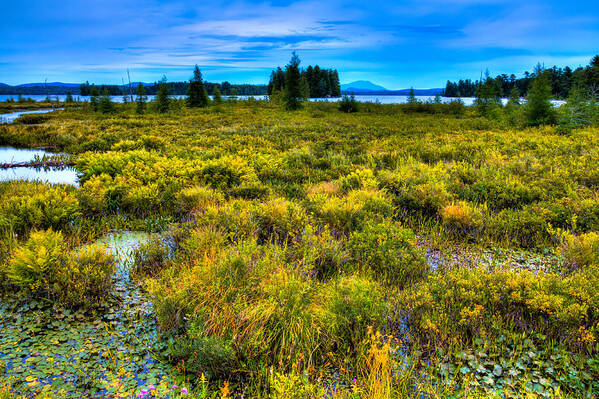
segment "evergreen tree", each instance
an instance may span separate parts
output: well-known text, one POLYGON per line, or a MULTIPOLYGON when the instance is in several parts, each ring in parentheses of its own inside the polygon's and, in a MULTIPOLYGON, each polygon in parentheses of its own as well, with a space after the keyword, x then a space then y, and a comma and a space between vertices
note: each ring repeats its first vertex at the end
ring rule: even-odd
POLYGON ((339 76, 337 70, 331 70, 330 74, 331 86, 331 93, 330 93, 332 97, 340 97, 341 95, 341 90, 339 76))
POLYGON ((198 66, 196 64, 194 71, 194 75, 190 81, 188 90, 187 95, 187 105, 190 107, 206 107, 209 103, 210 100, 208 94, 204 85, 202 77, 201 72, 198 66))
POLYGON ((515 106, 520 106, 521 104, 520 100, 521 96, 520 90, 515 86, 511 89, 508 104, 508 105, 515 106))
POLYGON ((164 75, 159 84, 159 89, 157 95, 157 108, 159 113, 164 113, 168 112, 170 105, 170 97, 169 99, 170 90, 165 77, 164 75))
POLYGON ((226 96, 230 94, 231 89, 231 85, 228 81, 224 81, 221 86, 222 90, 222 94, 226 96))
POLYGON ((145 90, 143 84, 140 82, 137 87, 136 92, 137 97, 136 100, 136 110, 137 114, 142 114, 145 112, 146 102, 147 98, 145 94, 145 90))
POLYGON ((69 91, 67 91, 67 93, 65 101, 67 103, 71 103, 73 102, 73 98, 71 92, 69 91))
POLYGON ((501 90, 496 80, 492 79, 487 70, 485 83, 480 82, 476 93, 476 98, 474 103, 481 115, 486 117, 493 116, 501 105, 501 90))
POLYGON ((301 88, 301 98, 304 99, 310 98, 310 88, 305 74, 301 74, 300 82, 301 88))
POLYGON ((222 97, 221 92, 218 87, 219 86, 214 86, 213 93, 213 99, 214 103, 219 104, 222 102, 222 97))
POLYGON ((416 103, 417 101, 416 97, 415 96, 415 92, 413 88, 414 87, 412 87, 409 92, 409 94, 407 98, 407 103, 412 104, 416 103))
POLYGON ((92 84, 89 91, 90 99, 90 104, 93 111, 96 112, 98 109, 98 98, 99 94, 98 90, 96 86, 92 84))
POLYGON ((547 74, 545 73, 539 68, 536 78, 533 81, 528 93, 525 108, 526 121, 529 126, 537 126, 545 124, 554 124, 556 121, 556 112, 550 100, 552 95, 550 83, 549 85, 547 74))
POLYGON ((563 133, 569 133, 573 129, 585 127, 590 125, 594 122, 595 106, 594 101, 584 94, 580 86, 575 86, 571 88, 569 96, 566 103, 562 108, 562 114, 559 121, 560 129, 563 133))
POLYGON ((110 95, 109 89, 105 87, 103 90, 102 96, 100 98, 98 102, 98 110, 104 114, 111 113, 115 112, 116 110, 111 100, 110 95))
POLYGON ((289 63, 286 67, 285 74, 285 102, 287 110, 298 110, 301 106, 302 93, 301 82, 301 75, 299 67, 301 61, 296 53, 292 52, 292 57, 289 63))

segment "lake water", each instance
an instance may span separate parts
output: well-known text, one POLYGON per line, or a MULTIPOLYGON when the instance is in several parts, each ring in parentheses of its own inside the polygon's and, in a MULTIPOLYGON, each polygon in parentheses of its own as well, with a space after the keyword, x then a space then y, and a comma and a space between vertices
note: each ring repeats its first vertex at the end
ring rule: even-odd
MULTIPOLYGON (((64 168, 57 168, 53 167, 45 168, 23 167, 16 167, 14 168, 0 169, 0 181, 10 181, 15 180, 36 181, 45 182, 49 184, 61 184, 78 185, 78 175, 76 169, 70 167, 64 168)), ((18 149, 10 147, 0 147, 0 164, 9 163, 16 163, 31 162, 45 157, 49 157, 55 154, 39 149, 18 149)))
MULTIPOLYGON (((355 95, 356 100, 360 102, 377 102, 383 104, 400 104, 408 102, 408 96, 386 95, 355 95)), ((269 96, 263 95, 254 95, 252 96, 237 96, 237 100, 247 100, 251 98, 258 100, 264 100, 269 96)), ((36 101, 42 101, 46 99, 46 95, 26 95, 22 98, 30 98, 36 101)), ((422 102, 432 102, 436 98, 433 96, 416 96, 416 99, 422 102)), ((335 98, 328 98, 310 99, 310 101, 323 101, 336 102, 341 100, 340 96, 335 98)), ((475 97, 463 97, 459 99, 469 106, 473 105, 475 97)), ((0 95, 0 101, 5 101, 9 99, 17 100, 19 95, 0 95)), ((56 96, 50 96, 52 100, 65 101, 67 95, 58 95, 56 96)), ((123 97, 121 96, 111 96, 112 102, 123 103, 123 97)), ((85 101, 89 101, 89 96, 73 96, 74 100, 85 101)), ((456 98, 441 97, 442 102, 446 103, 457 100, 456 98)), ((565 101, 557 100, 552 100, 553 106, 559 106, 566 103, 565 101)), ((182 95, 174 95, 170 98, 182 99, 187 96, 182 95)), ((149 101, 155 100, 155 96, 147 96, 149 101)), ((508 99, 504 98, 502 101, 504 105, 507 103, 508 99)))
POLYGON ((55 109, 43 109, 39 110, 27 110, 9 113, 4 114, 0 114, 0 123, 11 123, 13 122, 22 115, 29 114, 38 114, 47 113, 55 111, 55 109))

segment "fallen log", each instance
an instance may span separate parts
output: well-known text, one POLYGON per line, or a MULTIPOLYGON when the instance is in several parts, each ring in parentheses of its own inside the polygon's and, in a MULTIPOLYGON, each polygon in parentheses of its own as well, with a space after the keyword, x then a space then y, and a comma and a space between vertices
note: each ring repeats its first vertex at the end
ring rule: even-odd
POLYGON ((19 168, 23 167, 44 168, 63 168, 75 166, 75 162, 55 161, 32 161, 30 162, 4 163, 0 163, 0 169, 19 168))

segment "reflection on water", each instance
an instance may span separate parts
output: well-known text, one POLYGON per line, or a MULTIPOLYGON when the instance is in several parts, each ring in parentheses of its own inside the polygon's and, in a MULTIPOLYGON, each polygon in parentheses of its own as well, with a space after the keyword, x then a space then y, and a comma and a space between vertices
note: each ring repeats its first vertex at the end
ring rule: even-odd
POLYGON ((27 110, 10 113, 2 114, 0 114, 0 123, 11 123, 15 121, 16 119, 22 115, 29 114, 36 114, 47 113, 55 111, 55 109, 43 109, 41 110, 27 110))
POLYGON ((44 168, 22 167, 16 168, 0 169, 0 181, 22 180, 31 181, 39 181, 51 184, 66 184, 78 186, 78 178, 77 171, 73 168, 58 169, 56 168, 44 168))
MULTIPOLYGON (((68 184, 78 186, 78 180, 77 171, 73 168, 45 168, 23 167, 0 169, 0 181, 22 180, 33 181, 40 181, 52 184, 68 184)), ((39 149, 18 149, 10 147, 0 147, 0 164, 13 163, 23 163, 30 162, 44 158, 50 157, 56 154, 39 149)))

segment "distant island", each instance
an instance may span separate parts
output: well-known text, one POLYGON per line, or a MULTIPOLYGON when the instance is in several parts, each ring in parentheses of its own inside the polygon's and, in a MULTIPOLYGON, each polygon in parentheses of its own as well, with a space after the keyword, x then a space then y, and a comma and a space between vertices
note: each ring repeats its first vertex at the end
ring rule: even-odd
MULTIPOLYGON (((342 94, 372 95, 408 95, 412 89, 389 90, 384 87, 364 80, 357 81, 341 85, 342 94)), ((443 92, 443 88, 432 88, 428 89, 413 89, 415 95, 422 96, 432 96, 439 95, 443 92)))

